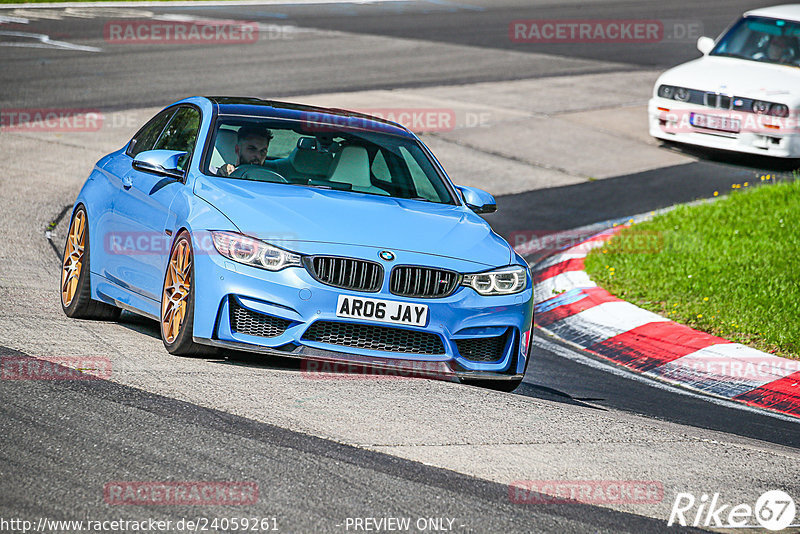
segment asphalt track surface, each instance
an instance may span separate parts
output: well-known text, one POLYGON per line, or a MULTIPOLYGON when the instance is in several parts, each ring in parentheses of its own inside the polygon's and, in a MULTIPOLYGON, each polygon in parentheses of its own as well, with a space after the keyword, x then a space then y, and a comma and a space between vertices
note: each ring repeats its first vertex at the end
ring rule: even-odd
MULTIPOLYGON (((508 503, 507 486, 328 440, 109 382, 96 382, 5 382, 0 389, 2 459, 0 463, 0 510, 65 518, 91 516, 102 499, 94 489, 125 469, 127 480, 162 479, 180 472, 181 479, 256 479, 264 495, 257 515, 281 517, 288 532, 340 531, 344 517, 401 514, 417 517, 457 516, 469 531, 658 532, 665 523, 589 505, 514 506, 508 503)), ((409 2, 369 5, 277 6, 213 8, 150 8, 156 11, 249 20, 365 36, 376 48, 354 52, 345 38, 276 40, 257 48, 218 47, 211 51, 197 47, 145 48, 107 46, 102 54, 50 49, 3 48, 0 58, 0 107, 101 107, 108 110, 163 105, 188 94, 221 93, 276 97, 309 93, 465 83, 668 67, 695 56, 692 42, 681 42, 665 46, 577 45, 511 46, 506 28, 510 20, 558 18, 651 18, 700 21, 706 35, 716 35, 740 12, 760 3, 736 1, 696 2, 539 2, 507 1, 409 2), (432 57, 419 57, 405 40, 434 42, 455 47, 432 57), (484 52, 509 53, 501 63, 484 52)), ((784 172, 794 165, 750 158, 729 158, 710 153, 699 162, 571 186, 539 190, 498 198, 499 213, 486 217, 503 236, 524 227, 564 230, 693 200, 724 189, 759 170, 784 172)), ((525 382, 514 394, 606 412, 616 410, 794 448, 800 447, 800 424, 711 402, 701 397, 662 388, 563 356, 569 348, 548 340, 539 340, 525 382)), ((97 32, 103 19, 66 18, 37 21, 36 31, 81 44, 103 43, 97 32)), ((160 510, 164 518, 197 515, 194 510, 160 510)), ((155 336, 155 324, 132 321, 144 335, 155 336)), ((3 356, 31 356, 0 347, 3 356)), ((246 355, 231 355, 233 360, 252 364, 246 355)), ((126 510, 127 518, 149 513, 126 510)))
MULTIPOLYGON (((660 532, 664 522, 580 504, 517 505, 509 502, 507 486, 329 441, 104 381, 87 382, 20 384, 0 389, 4 437, 4 456, 15 459, 14 470, 2 473, 3 506, 20 513, 55 518, 95 517, 104 497, 95 490, 118 476, 122 465, 128 480, 162 480, 165 473, 180 473, 184 480, 247 480, 259 484, 259 504, 247 509, 247 517, 276 518, 281 532, 342 532, 347 517, 371 517, 458 518, 452 530, 472 532, 660 532), (47 493, 18 491, 30 487, 48 488, 47 493), (63 462, 54 474, 52 456, 57 455, 63 462)), ((158 513, 159 519, 177 521, 202 515, 190 506, 177 506, 158 513)), ((132 522, 155 516, 152 509, 141 507, 123 516, 132 522)), ((235 506, 213 510, 217 517, 238 516, 235 506)))

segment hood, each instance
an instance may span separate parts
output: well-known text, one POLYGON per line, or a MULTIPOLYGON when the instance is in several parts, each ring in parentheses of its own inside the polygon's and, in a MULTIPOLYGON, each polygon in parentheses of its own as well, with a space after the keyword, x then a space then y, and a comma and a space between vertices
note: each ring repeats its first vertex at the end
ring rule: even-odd
POLYGON ((195 194, 215 207, 232 221, 241 232, 300 253, 317 253, 313 243, 324 243, 384 248, 395 251, 406 251, 469 261, 488 267, 504 266, 512 262, 512 248, 480 217, 464 207, 332 190, 290 185, 200 176, 195 183, 195 194))
POLYGON ((779 102, 792 106, 800 95, 800 68, 781 65, 776 65, 726 57, 706 56, 670 69, 660 76, 655 88, 662 84, 675 85, 698 90, 719 92, 735 96, 779 102))

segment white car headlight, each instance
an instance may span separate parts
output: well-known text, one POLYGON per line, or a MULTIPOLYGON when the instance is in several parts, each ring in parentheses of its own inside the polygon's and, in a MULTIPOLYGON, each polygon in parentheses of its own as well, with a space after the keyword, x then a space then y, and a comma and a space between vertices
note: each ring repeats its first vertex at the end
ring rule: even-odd
POLYGON ((289 266, 301 266, 301 256, 273 246, 264 242, 238 233, 223 231, 211 231, 213 242, 216 249, 223 256, 237 262, 273 271, 279 270, 289 266))
POLYGON ((783 118, 788 116, 790 111, 788 106, 784 104, 774 104, 771 106, 770 113, 771 115, 783 118))
POLYGON ((752 105, 752 111, 758 114, 764 114, 768 112, 772 103, 758 100, 755 100, 752 105))
POLYGON ((494 295, 505 295, 517 293, 523 291, 526 287, 528 270, 524 267, 520 266, 508 266, 492 271, 481 273, 465 274, 463 278, 462 285, 470 287, 480 294, 485 296, 494 295))

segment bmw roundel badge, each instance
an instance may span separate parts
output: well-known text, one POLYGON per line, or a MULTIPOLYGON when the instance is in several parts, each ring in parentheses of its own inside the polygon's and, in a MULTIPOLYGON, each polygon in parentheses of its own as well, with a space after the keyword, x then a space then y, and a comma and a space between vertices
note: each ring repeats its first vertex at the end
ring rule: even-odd
POLYGON ((384 250, 379 252, 379 257, 382 259, 386 261, 392 261, 395 259, 395 255, 391 252, 387 250, 384 250))

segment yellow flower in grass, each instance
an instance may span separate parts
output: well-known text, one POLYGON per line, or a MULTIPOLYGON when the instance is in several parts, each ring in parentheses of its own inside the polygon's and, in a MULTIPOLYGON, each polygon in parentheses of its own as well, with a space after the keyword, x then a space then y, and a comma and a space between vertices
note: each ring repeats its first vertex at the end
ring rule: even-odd
POLYGON ((698 319, 703 317, 703 314, 698 314, 697 317, 698 319))
POLYGON ((704 297, 703 300, 705 301, 709 301, 709 298, 708 297, 704 297))

